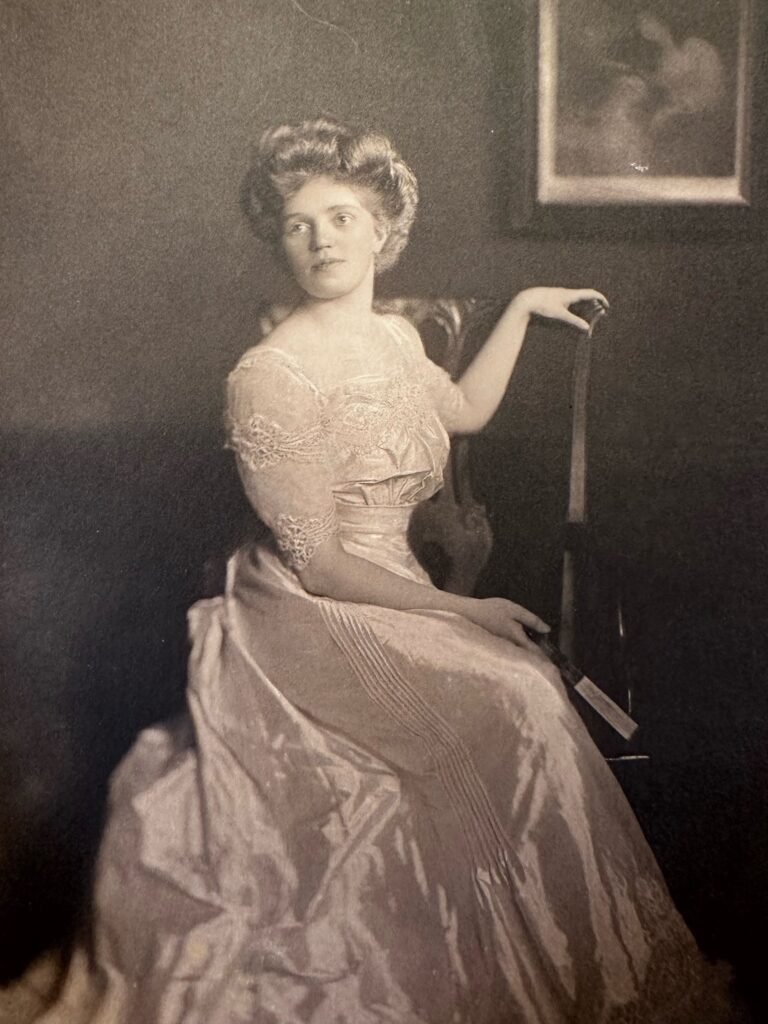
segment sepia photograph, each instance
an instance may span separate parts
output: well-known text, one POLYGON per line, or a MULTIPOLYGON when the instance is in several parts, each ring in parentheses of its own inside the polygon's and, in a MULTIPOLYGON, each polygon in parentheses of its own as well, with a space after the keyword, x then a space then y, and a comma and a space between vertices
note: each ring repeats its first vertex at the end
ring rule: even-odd
POLYGON ((768 912, 768 409, 767 17, 748 0, 0 0, 0 117, 3 215, 0 412, 0 1024, 756 1024, 768 1018, 762 933, 768 912))

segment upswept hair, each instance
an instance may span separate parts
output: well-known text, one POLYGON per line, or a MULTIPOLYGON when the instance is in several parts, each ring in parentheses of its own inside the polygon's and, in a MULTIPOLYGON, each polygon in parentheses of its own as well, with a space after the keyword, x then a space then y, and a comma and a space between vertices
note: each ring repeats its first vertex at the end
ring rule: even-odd
POLYGON ((313 177, 326 176, 344 184, 365 188, 373 194, 376 204, 372 212, 376 219, 383 222, 388 232, 382 251, 375 257, 378 272, 393 266, 407 242, 418 202, 418 190, 415 176, 385 136, 364 130, 351 128, 331 118, 324 117, 293 125, 283 125, 267 130, 262 136, 243 185, 243 205, 255 234, 275 249, 279 248, 282 212, 285 201, 313 177))

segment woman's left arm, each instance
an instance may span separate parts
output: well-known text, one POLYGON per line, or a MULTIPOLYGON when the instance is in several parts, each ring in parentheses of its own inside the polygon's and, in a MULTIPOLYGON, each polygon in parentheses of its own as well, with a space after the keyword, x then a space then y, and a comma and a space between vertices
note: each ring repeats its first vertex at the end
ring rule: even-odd
POLYGON ((459 433, 476 433, 486 425, 497 409, 505 392, 519 355, 531 316, 536 315, 565 322, 583 330, 589 330, 588 323, 570 311, 569 306, 579 301, 596 299, 608 306, 608 300, 599 292, 592 289, 572 289, 549 287, 534 287, 520 292, 509 304, 485 343, 457 384, 465 398, 452 429, 459 433))

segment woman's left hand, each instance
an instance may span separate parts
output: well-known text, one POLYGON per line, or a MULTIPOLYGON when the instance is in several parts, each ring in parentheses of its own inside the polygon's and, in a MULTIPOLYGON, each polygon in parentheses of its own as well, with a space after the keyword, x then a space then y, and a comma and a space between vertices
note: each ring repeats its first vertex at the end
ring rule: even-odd
POLYGON ((555 287, 533 287, 522 291, 516 295, 511 304, 529 316, 536 315, 565 322, 587 332, 590 328, 590 324, 568 308, 578 301, 596 300, 608 308, 609 304, 607 298, 599 291, 592 289, 571 289, 555 287))

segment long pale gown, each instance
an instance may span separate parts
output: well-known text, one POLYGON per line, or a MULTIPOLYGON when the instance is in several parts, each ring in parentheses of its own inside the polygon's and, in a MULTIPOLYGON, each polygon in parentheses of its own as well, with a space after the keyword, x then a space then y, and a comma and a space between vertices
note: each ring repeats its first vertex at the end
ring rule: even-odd
POLYGON ((727 1020, 719 988, 671 901, 659 870, 622 792, 581 724, 550 664, 454 614, 346 603, 308 594, 295 574, 325 537, 336 532, 346 550, 428 586, 405 535, 413 507, 437 491, 462 395, 400 320, 386 317, 387 356, 374 373, 358 370, 324 390, 290 354, 261 346, 247 352, 229 378, 230 445, 236 450, 244 480, 274 541, 242 548, 230 561, 225 595, 192 607, 188 720, 145 731, 116 774, 96 886, 96 965, 88 1014, 74 971, 51 1020, 162 1024, 644 1024, 727 1020))

